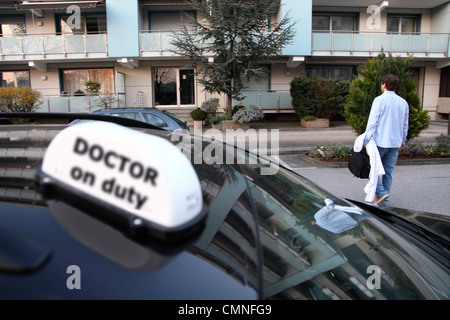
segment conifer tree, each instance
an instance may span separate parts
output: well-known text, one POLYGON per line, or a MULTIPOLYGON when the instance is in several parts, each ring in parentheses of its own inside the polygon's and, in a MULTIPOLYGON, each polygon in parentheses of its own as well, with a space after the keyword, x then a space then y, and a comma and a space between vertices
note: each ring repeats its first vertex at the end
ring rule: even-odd
POLYGON ((419 95, 416 91, 416 84, 411 78, 411 73, 408 69, 413 57, 406 58, 387 56, 382 51, 377 57, 368 61, 363 68, 358 68, 358 73, 363 77, 352 80, 349 93, 345 107, 345 119, 352 127, 357 135, 361 134, 365 131, 373 100, 381 93, 381 81, 384 75, 389 74, 394 74, 398 76, 399 80, 399 85, 396 93, 407 101, 409 105, 409 128, 407 137, 407 141, 419 136, 420 132, 428 128, 430 118, 427 111, 421 108, 419 95))
POLYGON ((199 82, 207 92, 227 95, 227 113, 231 115, 231 100, 239 98, 241 91, 245 86, 243 80, 248 81, 252 79, 260 82, 264 77, 262 65, 270 62, 270 58, 278 56, 282 47, 289 43, 294 36, 293 25, 288 17, 283 18, 276 24, 270 19, 279 12, 280 0, 245 0, 229 1, 219 0, 197 1, 189 1, 197 13, 197 18, 190 14, 184 14, 185 21, 181 31, 173 32, 174 38, 172 44, 176 48, 175 52, 180 55, 189 58, 191 62, 189 66, 197 68, 196 73, 199 82), (208 59, 213 56, 213 63, 208 59))

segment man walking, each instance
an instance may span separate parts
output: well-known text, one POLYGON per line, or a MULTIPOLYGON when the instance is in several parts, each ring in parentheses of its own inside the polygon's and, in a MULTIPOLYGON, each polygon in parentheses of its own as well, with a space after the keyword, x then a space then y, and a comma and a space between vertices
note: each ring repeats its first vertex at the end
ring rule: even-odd
POLYGON ((377 146, 385 172, 383 176, 378 179, 375 197, 373 204, 387 207, 389 202, 389 195, 393 181, 393 172, 398 158, 399 150, 403 149, 406 139, 408 131, 409 106, 407 102, 395 93, 400 81, 396 75, 389 74, 384 76, 381 82, 381 89, 383 93, 374 99, 371 109, 365 134, 364 145, 366 144, 373 138, 377 146))

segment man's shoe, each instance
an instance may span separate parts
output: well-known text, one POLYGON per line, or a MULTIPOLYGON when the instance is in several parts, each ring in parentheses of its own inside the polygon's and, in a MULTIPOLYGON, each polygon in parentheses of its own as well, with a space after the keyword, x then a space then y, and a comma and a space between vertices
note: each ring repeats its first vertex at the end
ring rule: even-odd
POLYGON ((379 197, 376 197, 373 202, 374 205, 379 205, 389 197, 389 195, 383 195, 379 197))

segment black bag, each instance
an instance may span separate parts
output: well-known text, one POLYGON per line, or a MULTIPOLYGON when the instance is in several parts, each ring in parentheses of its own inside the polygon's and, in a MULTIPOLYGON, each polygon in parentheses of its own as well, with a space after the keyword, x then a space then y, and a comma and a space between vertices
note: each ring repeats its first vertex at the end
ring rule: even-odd
POLYGON ((356 152, 352 149, 349 154, 348 163, 348 167, 350 171, 354 176, 358 178, 365 179, 369 178, 370 168, 371 170, 370 162, 370 158, 365 149, 362 149, 361 152, 356 152))

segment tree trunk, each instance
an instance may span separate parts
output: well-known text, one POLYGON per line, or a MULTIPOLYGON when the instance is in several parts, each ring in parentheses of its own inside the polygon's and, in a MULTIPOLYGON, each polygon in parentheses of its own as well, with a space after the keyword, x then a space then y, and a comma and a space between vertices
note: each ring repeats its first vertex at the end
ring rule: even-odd
POLYGON ((227 95, 227 104, 226 113, 231 116, 232 112, 232 99, 231 95, 227 95))

